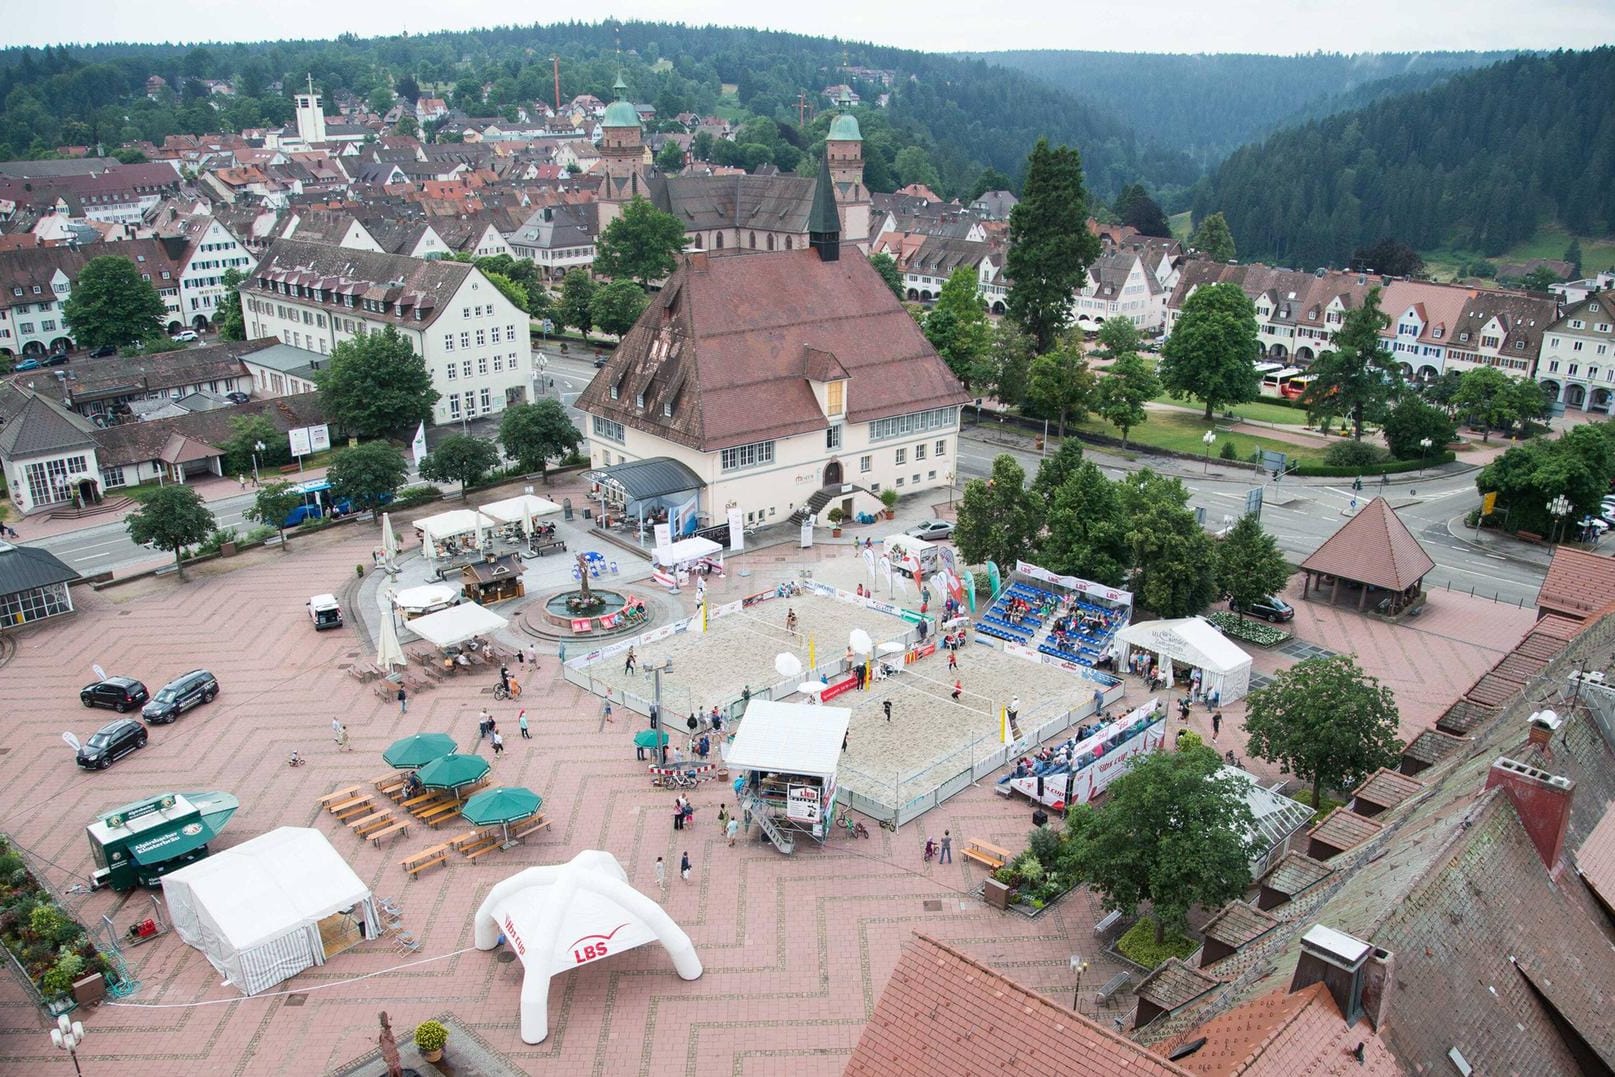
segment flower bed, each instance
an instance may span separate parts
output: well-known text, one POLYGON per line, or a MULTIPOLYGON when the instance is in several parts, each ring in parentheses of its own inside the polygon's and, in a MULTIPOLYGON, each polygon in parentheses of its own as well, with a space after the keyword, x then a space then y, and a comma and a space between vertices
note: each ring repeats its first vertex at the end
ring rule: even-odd
POLYGON ((992 874, 995 880, 1011 888, 1013 910, 1029 917, 1035 917, 1077 886, 1079 880, 1069 875, 1063 867, 1066 858, 1061 855, 1063 842, 1061 834, 1046 827, 1039 827, 1030 832, 1028 849, 992 874))
POLYGON ((22 970, 49 1009, 61 1013, 62 1008, 52 1004, 70 992, 75 981, 98 972, 111 978, 111 966, 94 946, 84 927, 59 908, 51 894, 39 885, 20 856, 0 838, 0 942, 22 970))
POLYGON ((1155 939, 1155 923, 1151 917, 1141 917, 1131 928, 1118 939, 1115 948, 1121 955, 1143 968, 1152 970, 1171 957, 1186 958, 1199 947, 1199 943, 1183 935, 1169 932, 1158 944, 1155 939))
POLYGON ((1240 639, 1259 646, 1275 646, 1292 638, 1292 633, 1269 623, 1246 617, 1242 618, 1232 612, 1220 611, 1208 615, 1207 620, 1229 637, 1240 639))

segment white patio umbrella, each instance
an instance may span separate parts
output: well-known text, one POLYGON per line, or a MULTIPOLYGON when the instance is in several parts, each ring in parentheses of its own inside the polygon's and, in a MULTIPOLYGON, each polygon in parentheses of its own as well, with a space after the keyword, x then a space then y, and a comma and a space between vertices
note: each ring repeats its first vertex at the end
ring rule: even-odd
POLYGON ((802 672, 802 663, 796 655, 788 652, 784 652, 777 655, 775 661, 775 669, 782 677, 789 678, 797 676, 802 672))
POLYGON ((388 609, 381 619, 376 665, 384 669, 406 665, 406 659, 399 640, 392 610, 388 609))
POLYGON ((390 513, 384 513, 382 517, 382 549, 385 562, 389 565, 396 561, 398 554, 398 547, 397 538, 390 524, 390 513))
POLYGON ((868 632, 859 628, 851 631, 849 635, 849 646, 855 653, 866 656, 870 654, 873 648, 872 640, 868 632))
POLYGON ((816 696, 827 689, 828 685, 819 681, 813 681, 811 682, 803 682, 799 684, 797 691, 812 696, 816 696))
POLYGON ((534 528, 532 510, 532 503, 530 499, 524 497, 522 500, 522 512, 523 534, 528 537, 532 536, 534 528))

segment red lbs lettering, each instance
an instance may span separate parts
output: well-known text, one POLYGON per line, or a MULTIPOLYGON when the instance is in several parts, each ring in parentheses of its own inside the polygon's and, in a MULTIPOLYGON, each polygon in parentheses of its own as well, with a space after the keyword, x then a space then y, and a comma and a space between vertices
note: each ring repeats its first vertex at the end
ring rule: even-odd
POLYGON ((608 952, 608 944, 604 942, 589 944, 574 950, 575 963, 585 963, 606 956, 608 952))

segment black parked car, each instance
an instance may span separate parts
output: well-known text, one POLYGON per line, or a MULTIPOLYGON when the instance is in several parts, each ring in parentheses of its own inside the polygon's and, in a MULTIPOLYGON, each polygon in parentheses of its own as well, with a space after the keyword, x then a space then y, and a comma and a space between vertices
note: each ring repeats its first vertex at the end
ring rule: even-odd
MULTIPOLYGON (((1268 596, 1249 605, 1243 612, 1253 617, 1264 619, 1272 623, 1277 623, 1292 620, 1296 614, 1294 608, 1278 596, 1268 596)), ((1239 607, 1235 601, 1230 600, 1230 609, 1238 613, 1239 607)))
POLYGON ((68 364, 71 358, 65 353, 52 353, 45 361, 45 366, 60 366, 68 364))
POLYGON ((81 702, 88 707, 100 706, 110 708, 122 713, 146 703, 150 697, 146 686, 138 680, 122 676, 109 678, 85 686, 80 693, 81 702))
POLYGON ((147 731, 140 723, 132 719, 119 719, 101 728, 79 749, 76 759, 79 766, 88 769, 104 769, 118 759, 144 746, 147 742, 147 731))
POLYGON ((117 354, 119 349, 116 345, 103 345, 91 350, 88 354, 90 358, 99 358, 113 356, 117 354))
POLYGON ((142 714, 147 723, 158 724, 171 723, 185 711, 201 704, 210 703, 218 694, 219 686, 215 677, 208 670, 198 669, 184 674, 163 686, 142 710, 142 714))

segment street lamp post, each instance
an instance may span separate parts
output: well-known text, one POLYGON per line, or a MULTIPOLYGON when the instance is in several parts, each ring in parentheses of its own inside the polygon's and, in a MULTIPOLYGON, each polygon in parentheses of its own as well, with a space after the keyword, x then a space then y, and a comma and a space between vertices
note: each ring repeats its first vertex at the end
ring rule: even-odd
POLYGON ((1422 480, 1423 471, 1426 469, 1427 465, 1429 451, 1433 443, 1430 438, 1426 437, 1420 440, 1419 444, 1421 448, 1421 466, 1418 477, 1422 480))
POLYGON ((1572 506, 1569 500, 1561 494, 1548 503, 1546 508, 1552 517, 1556 518, 1559 536, 1555 541, 1562 541, 1564 532, 1564 518, 1571 512, 1572 506))
POLYGON ((77 1060, 76 1049, 83 1039, 85 1034, 82 1023, 70 1020, 68 1016, 64 1014, 59 1016, 57 1027, 53 1028, 50 1033, 53 1044, 56 1048, 67 1051, 72 1059, 75 1067, 75 1073, 82 1077, 82 1071, 77 1060))
POLYGON ((547 359, 544 355, 540 354, 537 361, 538 371, 538 390, 540 395, 546 394, 546 381, 547 359))
POLYGON ((1089 966, 1089 962, 1085 961, 1080 954, 1072 954, 1069 959, 1070 968, 1074 971, 1076 978, 1076 984, 1074 993, 1072 1010, 1079 1011, 1080 999, 1081 980, 1083 973, 1089 966))
POLYGON ((259 440, 254 444, 253 459, 253 467, 254 487, 258 486, 259 482, 259 458, 260 454, 264 453, 267 447, 263 441, 259 440))
POLYGON ((955 473, 950 470, 947 474, 947 479, 949 486, 950 499, 949 504, 951 509, 954 502, 954 493, 955 473))
POLYGON ((1202 437, 1202 441, 1205 446, 1204 457, 1205 455, 1205 472, 1209 474, 1209 453, 1212 445, 1216 439, 1216 432, 1208 429, 1202 437))

